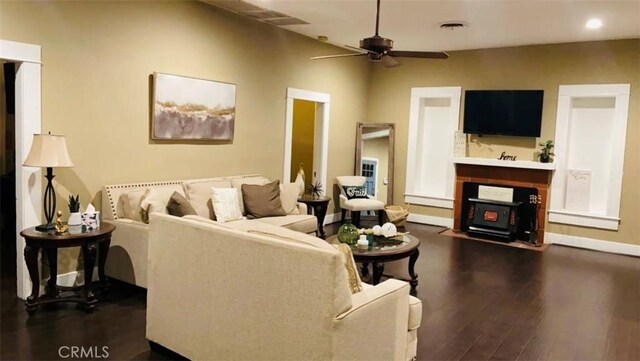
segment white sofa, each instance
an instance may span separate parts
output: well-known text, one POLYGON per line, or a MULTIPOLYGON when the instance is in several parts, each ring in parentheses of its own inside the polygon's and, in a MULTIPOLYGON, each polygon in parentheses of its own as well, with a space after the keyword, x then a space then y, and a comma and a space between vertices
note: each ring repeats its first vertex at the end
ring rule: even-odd
MULTIPOLYGON (((103 187, 102 196, 102 218, 104 222, 112 223, 117 227, 112 235, 110 248, 105 268, 107 276, 135 285, 147 288, 147 260, 149 236, 149 226, 138 219, 127 218, 121 199, 122 194, 136 194, 140 195, 150 188, 160 189, 167 194, 177 191, 187 198, 199 216, 207 218, 213 218, 213 212, 211 202, 211 188, 238 188, 243 184, 264 184, 269 181, 261 175, 248 175, 185 180, 108 185, 103 187)), ((255 222, 264 222, 305 233, 314 233, 317 228, 317 219, 311 215, 307 215, 306 204, 298 203, 294 212, 285 216, 261 218, 250 221, 255 222)), ((240 206, 244 213, 244 208, 240 199, 240 206)))
POLYGON ((343 254, 319 238, 262 223, 241 221, 233 224, 222 224, 197 216, 179 218, 155 213, 150 220, 149 263, 146 335, 152 347, 162 346, 192 360, 364 360, 371 361, 412 360, 416 358, 417 330, 421 323, 422 305, 419 299, 409 296, 409 286, 406 282, 390 279, 375 286, 363 285, 363 291, 351 294, 343 254))

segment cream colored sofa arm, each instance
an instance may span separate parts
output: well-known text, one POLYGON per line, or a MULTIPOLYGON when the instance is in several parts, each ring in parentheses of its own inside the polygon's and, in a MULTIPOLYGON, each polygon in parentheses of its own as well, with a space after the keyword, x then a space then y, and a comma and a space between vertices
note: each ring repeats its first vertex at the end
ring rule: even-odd
POLYGON ((112 234, 110 246, 105 268, 107 276, 138 286, 145 288, 147 287, 147 264, 149 229, 149 225, 128 219, 118 219, 116 220, 104 220, 104 222, 113 224, 116 228, 112 234))
POLYGON ((405 282, 391 279, 372 287, 368 288, 352 296, 352 308, 336 317, 333 338, 333 347, 336 360, 405 360, 407 348, 409 305, 409 284, 405 282))
POLYGON ((299 209, 300 214, 307 214, 308 209, 306 204, 299 202, 297 204, 298 211, 299 209))

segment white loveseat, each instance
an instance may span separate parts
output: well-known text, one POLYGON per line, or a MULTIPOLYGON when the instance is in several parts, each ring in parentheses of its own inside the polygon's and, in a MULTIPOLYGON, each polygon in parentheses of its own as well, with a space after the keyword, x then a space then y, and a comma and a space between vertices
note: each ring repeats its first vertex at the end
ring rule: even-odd
POLYGON ((153 214, 150 221, 149 264, 146 335, 152 346, 160 345, 192 360, 339 360, 396 361, 416 359, 417 329, 421 323, 422 307, 420 300, 409 295, 409 286, 406 282, 390 279, 375 286, 363 285, 363 291, 351 294, 343 254, 319 238, 262 223, 240 221, 232 226, 195 216, 179 218, 161 214, 153 214))
MULTIPOLYGON (((160 191, 169 196, 174 190, 185 196, 195 210, 198 216, 212 219, 214 216, 211 201, 211 188, 239 188, 243 184, 266 184, 269 180, 259 175, 248 175, 185 180, 107 185, 103 187, 102 196, 102 217, 104 222, 112 223, 117 227, 112 235, 110 248, 105 268, 107 275, 116 279, 145 288, 147 287, 147 262, 149 235, 149 226, 138 218, 125 214, 126 206, 122 200, 122 195, 141 197, 147 189, 153 188, 160 191)), ((269 217, 251 220, 253 222, 263 222, 305 233, 314 233, 317 228, 317 221, 315 217, 307 214, 306 205, 298 202, 286 216, 269 217)), ((240 207, 244 212, 244 208, 240 199, 240 207)))

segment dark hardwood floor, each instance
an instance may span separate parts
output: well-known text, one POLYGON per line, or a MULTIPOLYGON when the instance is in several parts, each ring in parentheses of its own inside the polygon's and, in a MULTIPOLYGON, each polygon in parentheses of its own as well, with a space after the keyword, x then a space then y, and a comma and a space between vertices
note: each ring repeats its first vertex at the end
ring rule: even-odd
MULTIPOLYGON (((406 229, 423 240, 415 270, 419 275, 418 296, 423 302, 423 317, 418 339, 418 360, 640 360, 640 259, 636 258, 558 246, 552 246, 543 253, 469 240, 460 240, 437 235, 442 228, 409 224, 406 229)), ((116 283, 106 301, 100 302, 93 314, 86 314, 71 304, 58 305, 55 309, 39 309, 34 316, 28 317, 21 301, 15 298, 15 281, 3 277, 1 299, 1 341, 0 360, 60 360, 59 349, 63 346, 95 347, 100 352, 107 345, 110 360, 166 360, 172 357, 150 351, 145 338, 145 291, 116 283)), ((327 234, 335 234, 337 227, 333 225, 326 228, 327 234)))

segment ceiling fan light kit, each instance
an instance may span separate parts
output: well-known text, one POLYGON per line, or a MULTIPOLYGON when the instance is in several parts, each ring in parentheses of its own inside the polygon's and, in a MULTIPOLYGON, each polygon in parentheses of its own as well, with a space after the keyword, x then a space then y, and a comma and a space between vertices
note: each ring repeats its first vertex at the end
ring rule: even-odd
MULTIPOLYGON (((356 56, 366 56, 370 61, 379 62, 386 67, 395 67, 401 64, 392 57, 404 57, 430 59, 448 59, 448 54, 444 52, 407 51, 392 51, 393 45, 393 40, 379 36, 379 28, 380 0, 377 0, 375 36, 368 37, 360 40, 359 48, 352 47, 347 45, 346 47, 356 50, 358 53, 332 55, 311 57, 311 60, 356 56)), ((456 22, 461 24, 463 22, 456 22)))

